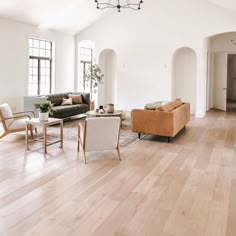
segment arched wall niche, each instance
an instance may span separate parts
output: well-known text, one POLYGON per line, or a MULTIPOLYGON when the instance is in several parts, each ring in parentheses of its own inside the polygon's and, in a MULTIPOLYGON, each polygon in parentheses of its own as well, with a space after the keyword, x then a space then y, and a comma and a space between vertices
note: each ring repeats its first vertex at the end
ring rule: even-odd
POLYGON ((104 105, 108 103, 112 103, 116 104, 117 102, 117 53, 112 49, 103 49, 99 55, 98 60, 99 67, 101 68, 103 75, 104 73, 104 78, 103 83, 99 85, 98 92, 98 105, 104 105))
POLYGON ((191 106, 191 114, 195 114, 196 112, 196 89, 197 67, 197 57, 195 52, 192 48, 186 47, 181 47, 174 52, 172 63, 172 99, 178 98, 182 98, 180 99, 185 102, 189 102, 191 106))

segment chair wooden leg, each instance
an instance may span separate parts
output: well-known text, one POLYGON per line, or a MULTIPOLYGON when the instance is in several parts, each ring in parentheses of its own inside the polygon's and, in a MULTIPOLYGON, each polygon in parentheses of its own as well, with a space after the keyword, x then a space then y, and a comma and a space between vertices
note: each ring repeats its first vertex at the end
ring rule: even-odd
POLYGON ((78 136, 77 149, 78 153, 80 149, 79 145, 80 147, 80 129, 78 125, 78 136))
POLYGON ((87 164, 86 155, 86 153, 84 149, 83 152, 84 164, 87 164))
POLYGON ((31 139, 34 139, 33 130, 33 128, 31 124, 29 128, 30 129, 31 139))
POLYGON ((117 151, 118 157, 121 162, 122 159, 120 153, 119 147, 117 147, 117 151))
MULTIPOLYGON (((82 145, 82 141, 80 137, 81 136, 78 136, 77 149, 78 153, 80 150, 80 146, 81 144, 82 145)), ((81 146, 81 147, 82 147, 82 146, 81 146)))
POLYGON ((7 135, 9 133, 5 132, 0 136, 0 139, 7 135))
POLYGON ((79 153, 80 146, 79 148, 80 144, 80 140, 78 138, 77 146, 77 150, 79 153))
MULTIPOLYGON (((80 136, 78 137, 77 148, 78 153, 80 150, 80 144, 82 144, 82 142, 80 138, 80 136)), ((84 148, 85 147, 82 147, 83 151, 83 155, 84 163, 85 165, 87 163, 86 158, 86 154, 84 148)))

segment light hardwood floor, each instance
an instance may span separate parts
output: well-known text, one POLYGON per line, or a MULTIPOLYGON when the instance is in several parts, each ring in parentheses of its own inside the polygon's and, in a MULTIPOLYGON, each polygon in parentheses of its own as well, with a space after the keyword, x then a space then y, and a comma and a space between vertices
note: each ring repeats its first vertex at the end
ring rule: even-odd
POLYGON ((118 161, 115 152, 92 153, 88 155, 88 165, 83 165, 82 154, 77 155, 75 142, 65 142, 63 151, 56 145, 49 147, 47 157, 40 151, 25 154, 24 143, 24 135, 10 135, 0 141, 0 236, 23 235, 62 236, 66 235, 87 236, 91 235, 102 236, 213 236, 236 236, 236 113, 227 113, 216 111, 211 111, 202 119, 192 118, 185 130, 170 143, 162 142, 158 137, 148 136, 122 152, 123 162, 118 161))

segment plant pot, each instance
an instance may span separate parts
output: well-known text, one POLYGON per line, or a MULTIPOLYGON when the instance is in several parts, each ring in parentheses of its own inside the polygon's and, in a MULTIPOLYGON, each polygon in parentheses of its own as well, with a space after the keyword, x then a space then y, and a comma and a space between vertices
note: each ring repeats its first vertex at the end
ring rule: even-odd
POLYGON ((42 121, 47 121, 49 116, 49 113, 47 112, 41 113, 43 112, 39 112, 39 120, 42 121))

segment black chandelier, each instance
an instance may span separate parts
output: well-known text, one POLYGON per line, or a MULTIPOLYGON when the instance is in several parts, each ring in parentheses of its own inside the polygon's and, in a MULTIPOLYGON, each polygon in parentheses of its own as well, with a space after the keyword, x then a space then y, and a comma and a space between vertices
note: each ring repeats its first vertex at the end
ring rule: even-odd
POLYGON ((135 10, 140 10, 141 8, 141 4, 144 2, 141 0, 108 0, 95 0, 95 1, 97 4, 97 9, 115 8, 117 8, 119 13, 120 11, 121 13, 121 8, 127 8, 135 10))

